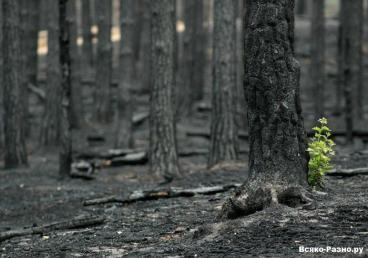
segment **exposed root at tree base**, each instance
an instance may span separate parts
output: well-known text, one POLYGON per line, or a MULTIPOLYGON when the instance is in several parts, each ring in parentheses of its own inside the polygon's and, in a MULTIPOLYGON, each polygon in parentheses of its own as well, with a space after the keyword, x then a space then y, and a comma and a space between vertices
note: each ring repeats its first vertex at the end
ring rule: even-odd
POLYGON ((289 185, 285 186, 281 185, 273 185, 267 184, 260 186, 259 181, 253 182, 254 181, 249 181, 235 192, 235 195, 226 200, 222 207, 221 211, 219 215, 219 219, 234 219, 239 217, 246 216, 265 209, 269 207, 275 207, 273 206, 284 205, 294 208, 301 207, 313 207, 315 203, 308 192, 302 186, 296 185, 289 185))

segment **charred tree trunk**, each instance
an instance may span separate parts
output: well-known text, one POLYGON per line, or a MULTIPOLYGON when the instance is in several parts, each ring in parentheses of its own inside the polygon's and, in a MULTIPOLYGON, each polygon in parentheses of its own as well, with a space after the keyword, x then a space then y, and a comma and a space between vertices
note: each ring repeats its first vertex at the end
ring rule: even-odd
POLYGON ((352 143, 353 139, 353 130, 354 118, 360 118, 363 116, 362 97, 362 32, 363 10, 363 0, 357 0, 355 1, 342 1, 341 4, 342 11, 340 19, 341 19, 341 51, 341 74, 342 78, 340 79, 344 89, 345 105, 345 117, 348 143, 352 143))
POLYGON ((42 128, 41 139, 41 143, 45 146, 55 146, 59 144, 60 140, 60 123, 62 95, 61 84, 62 77, 60 63, 60 48, 59 39, 60 35, 59 20, 59 1, 47 1, 48 9, 47 16, 48 38, 47 72, 45 114, 42 128))
POLYGON ((2 30, 3 34, 2 43, 3 58, 4 62, 3 69, 3 88, 4 122, 5 144, 5 153, 4 157, 5 161, 5 168, 15 168, 23 165, 27 165, 27 158, 24 127, 24 109, 21 102, 24 100, 24 92, 28 89, 25 89, 21 81, 22 71, 21 61, 20 14, 20 6, 18 1, 10 0, 4 0, 1 2, 2 6, 3 25, 2 30))
POLYGON ((82 30, 83 42, 82 49, 84 72, 85 75, 91 76, 91 68, 93 68, 94 64, 94 58, 93 43, 92 41, 93 37, 91 29, 92 28, 91 7, 91 0, 82 0, 82 30))
POLYGON ((77 5, 76 0, 68 0, 68 17, 70 36, 70 48, 71 68, 72 72, 71 77, 71 87, 72 91, 71 98, 71 126, 76 129, 81 129, 84 125, 84 117, 83 100, 81 79, 82 59, 81 53, 79 48, 77 44, 78 35, 77 12, 77 5))
POLYGON ((131 91, 132 86, 133 88, 134 64, 134 10, 134 0, 121 0, 121 20, 120 29, 121 33, 120 48, 119 74, 120 74, 119 86, 118 117, 116 123, 117 126, 116 131, 116 139, 115 143, 117 148, 133 148, 134 143, 133 138, 132 120, 133 110, 133 101, 131 91))
POLYGON ((325 4, 324 0, 313 0, 313 10, 311 20, 311 62, 310 67, 311 81, 314 95, 315 107, 315 119, 317 120, 324 116, 324 100, 325 102, 324 94, 325 72, 325 29, 324 8, 325 4))
POLYGON ((174 70, 174 52, 175 24, 174 20, 175 0, 156 0, 150 2, 151 8, 151 40, 152 44, 151 53, 151 58, 152 84, 150 100, 150 159, 151 171, 156 175, 164 177, 166 181, 171 179, 180 174, 179 169, 176 144, 176 140, 174 120, 174 112, 172 100, 173 90, 175 81, 174 70))
POLYGON ((96 74, 95 97, 95 101, 96 109, 95 114, 98 122, 105 123, 111 122, 112 117, 111 96, 111 92, 110 88, 112 73, 112 44, 111 40, 112 14, 112 0, 108 0, 106 1, 96 1, 96 11, 98 30, 97 58, 96 71, 98 71, 98 77, 96 74))
POLYGON ((249 163, 249 178, 238 190, 233 197, 227 200, 224 205, 221 214, 223 218, 233 218, 255 212, 271 205, 284 204, 291 206, 296 206, 310 200, 305 194, 304 188, 307 184, 307 168, 306 138, 303 125, 299 95, 299 79, 300 67, 294 56, 294 0, 246 0, 245 35, 245 77, 244 86, 247 93, 248 109, 250 150, 249 163))
MULTIPOLYGON (((61 119, 60 123, 61 129, 61 142, 59 157, 59 173, 61 177, 65 177, 69 175, 71 171, 72 157, 72 146, 71 123, 71 72, 70 49, 70 40, 71 40, 68 21, 67 20, 67 6, 68 0, 58 0, 59 14, 59 19, 60 35, 59 39, 60 51, 60 55, 59 57, 61 66, 60 67, 60 71, 62 78, 61 84, 61 88, 62 104, 60 102, 61 110, 61 119)), ((69 4, 75 4, 74 0, 69 0, 69 4)), ((70 9, 76 8, 71 6, 70 9)))
MULTIPOLYGON (((4 145, 4 113, 3 111, 4 87, 3 83, 0 83, 0 151, 0 155, 3 155, 4 145)), ((3 35, 3 18, 2 3, 0 3, 0 48, 1 46, 0 55, 0 82, 3 82, 3 53, 2 49, 3 35)))
POLYGON ((208 165, 211 166, 223 161, 235 160, 238 158, 237 127, 235 123, 237 103, 236 102, 237 89, 236 80, 236 16, 235 12, 236 8, 236 0, 214 0, 214 35, 213 46, 214 54, 213 69, 214 73, 212 98, 211 137, 210 153, 208 165))

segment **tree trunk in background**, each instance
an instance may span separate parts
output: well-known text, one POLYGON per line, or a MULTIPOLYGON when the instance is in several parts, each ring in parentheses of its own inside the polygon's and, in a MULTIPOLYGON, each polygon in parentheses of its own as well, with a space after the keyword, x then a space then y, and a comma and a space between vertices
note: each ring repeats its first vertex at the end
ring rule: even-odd
POLYGON ((77 44, 78 33, 77 14, 77 7, 76 0, 68 0, 68 19, 69 23, 70 43, 71 71, 72 69, 71 80, 71 87, 72 91, 71 98, 71 124, 72 128, 79 129, 84 126, 84 118, 83 99, 81 79, 82 59, 81 53, 79 48, 77 44))
POLYGON ((103 123, 107 123, 111 122, 112 118, 111 93, 112 62, 112 44, 111 39, 112 9, 112 0, 108 0, 106 1, 96 1, 96 10, 97 24, 99 29, 98 32, 97 62, 96 66, 96 70, 95 101, 96 109, 95 114, 98 122, 103 123))
MULTIPOLYGON (((22 83, 24 88, 28 89, 28 84, 37 85, 37 76, 38 58, 37 54, 38 40, 38 24, 39 0, 20 0, 21 12, 21 29, 22 39, 21 43, 22 53, 22 60, 23 74, 26 76, 22 76, 22 83)), ((28 137, 30 133, 29 110, 29 103, 28 90, 25 90, 23 104, 25 117, 24 130, 28 137)))
POLYGON ((345 12, 343 8, 344 8, 346 1, 342 0, 340 0, 339 20, 338 31, 337 53, 336 59, 337 61, 337 71, 338 69, 337 76, 337 81, 335 95, 336 100, 334 113, 337 115, 340 115, 342 110, 342 99, 343 87, 344 81, 343 83, 344 77, 343 69, 344 53, 345 48, 344 46, 345 42, 343 40, 343 32, 344 26, 343 26, 345 18, 345 12))
POLYGON ((177 154, 175 129, 174 120, 174 112, 172 100, 173 90, 175 81, 174 68, 174 43, 175 35, 174 8, 175 0, 156 0, 150 2, 151 8, 151 32, 152 41, 151 52, 151 60, 152 84, 150 102, 150 161, 151 171, 156 175, 164 177, 168 182, 174 177, 180 174, 177 154))
MULTIPOLYGON (((59 14, 59 20, 60 36, 59 40, 60 50, 60 70, 62 77, 61 89, 63 104, 60 103, 61 111, 61 119, 60 123, 61 127, 61 146, 59 156, 59 173, 61 177, 65 177, 69 175, 71 171, 72 157, 71 113, 71 108, 70 104, 71 100, 71 73, 70 48, 70 43, 71 39, 69 29, 69 25, 67 19, 67 6, 68 0, 58 0, 59 14)), ((70 6, 69 10, 74 10, 76 4, 73 0, 69 0, 69 4, 75 6, 70 6)))
POLYGON ((301 113, 299 93, 299 86, 300 66, 294 56, 294 0, 246 0, 245 41, 245 77, 244 86, 246 91, 248 107, 250 151, 249 162, 249 177, 232 198, 225 202, 221 214, 223 218, 233 218, 249 214, 273 205, 284 204, 295 207, 307 200, 304 189, 307 185, 308 166, 307 165, 306 140, 301 113))
POLYGON ((237 93, 236 76, 236 0, 214 0, 214 32, 213 49, 214 53, 213 68, 214 73, 212 99, 211 135, 210 153, 209 158, 208 165, 212 166, 224 161, 236 160, 238 157, 238 142, 237 127, 235 123, 237 103, 236 98, 237 93))
POLYGON ((191 91, 193 95, 192 101, 197 101, 202 100, 204 95, 204 75, 206 60, 206 32, 204 26, 204 0, 200 1, 195 1, 195 9, 194 33, 193 37, 194 41, 194 48, 193 52, 195 61, 192 68, 193 68, 192 72, 193 80, 191 91))
POLYGON ((347 138, 348 143, 353 143, 353 130, 354 118, 363 118, 362 97, 362 32, 363 10, 363 0, 357 0, 355 1, 342 1, 342 8, 343 12, 340 17, 341 21, 341 54, 341 69, 342 75, 341 81, 344 88, 346 124, 347 138))
POLYGON ((133 148, 134 143, 133 136, 132 120, 133 112, 133 100, 131 92, 134 83, 133 79, 134 73, 134 28, 135 24, 134 5, 134 0, 122 0, 120 8, 121 12, 120 23, 121 38, 120 43, 120 52, 119 71, 120 77, 119 82, 118 115, 116 123, 116 133, 115 148, 133 148))
POLYGON ((205 35, 203 23, 203 1, 189 0, 185 0, 184 3, 185 7, 184 16, 185 23, 184 42, 184 67, 182 67, 182 78, 185 90, 183 92, 186 96, 181 97, 182 103, 179 105, 187 110, 183 112, 187 114, 191 113, 194 102, 202 99, 204 90, 204 77, 205 55, 205 35))
MULTIPOLYGON (((2 155, 5 147, 4 146, 4 116, 3 111, 4 87, 3 83, 0 83, 0 155, 2 155)), ((3 17, 2 4, 0 1, 0 48, 1 46, 0 55, 0 82, 3 82, 3 52, 2 48, 3 34, 3 17)))
POLYGON ((151 0, 142 0, 143 12, 142 21, 142 29, 140 39, 140 52, 139 61, 141 69, 140 70, 140 74, 144 74, 144 76, 138 76, 141 80, 141 88, 142 92, 146 93, 150 91, 151 80, 150 61, 151 55, 150 51, 151 45, 151 15, 150 8, 151 0))
POLYGON ((3 31, 2 47, 4 64, 3 67, 3 88, 4 120, 5 146, 5 153, 4 157, 5 161, 5 168, 14 168, 28 164, 25 140, 24 124, 24 109, 22 103, 24 99, 24 92, 28 89, 25 89, 21 81, 22 71, 21 61, 20 8, 19 1, 9 0, 2 0, 2 10, 3 22, 2 33, 3 31))
POLYGON ((324 8, 325 4, 324 0, 313 0, 313 10, 311 20, 311 62, 310 66, 311 84, 312 82, 311 88, 314 88, 313 93, 315 104, 315 121, 324 116, 324 104, 325 100, 324 95, 325 73, 325 29, 324 8))
POLYGON ((91 30, 92 26, 91 9, 91 0, 81 0, 82 2, 82 30, 83 42, 82 49, 84 72, 84 74, 88 76, 88 79, 91 79, 91 69, 93 68, 94 64, 94 60, 93 41, 92 43, 93 36, 91 30))
POLYGON ((59 35, 60 37, 59 18, 59 1, 47 1, 48 9, 48 17, 47 21, 48 31, 48 44, 47 67, 46 95, 45 104, 45 114, 42 128, 41 139, 41 143, 45 146, 55 146, 59 144, 60 140, 60 134, 61 100, 62 93, 61 84, 61 79, 60 54, 59 35))

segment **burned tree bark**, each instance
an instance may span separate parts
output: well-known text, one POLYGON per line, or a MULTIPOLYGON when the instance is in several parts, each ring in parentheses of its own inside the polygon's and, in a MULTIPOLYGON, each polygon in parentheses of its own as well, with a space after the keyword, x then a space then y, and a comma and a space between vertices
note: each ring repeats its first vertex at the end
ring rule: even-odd
POLYGON ((236 4, 235 0, 214 0, 214 38, 213 42, 214 56, 213 69, 214 73, 212 99, 211 136, 210 153, 208 165, 211 166, 223 161, 236 160, 238 156, 238 144, 237 127, 235 123, 236 110, 237 106, 236 97, 237 90, 236 79, 236 19, 235 10, 236 4))
MULTIPOLYGON (((60 35, 58 44, 60 45, 60 53, 59 57, 61 66, 59 66, 60 70, 61 78, 61 90, 62 102, 60 103, 61 117, 60 126, 61 136, 60 134, 61 143, 59 155, 59 173, 61 177, 65 177, 69 175, 71 171, 72 157, 72 147, 71 124, 71 72, 70 49, 70 36, 69 25, 67 19, 67 6, 68 0, 58 0, 59 18, 58 22, 60 30, 60 35)), ((75 4, 74 0, 69 0, 69 4, 75 4)))
POLYGON ((149 51, 151 47, 151 12, 150 8, 151 0, 142 0, 142 19, 141 24, 142 22, 142 28, 140 34, 139 60, 140 68, 140 73, 146 75, 141 78, 141 88, 142 92, 147 92, 150 90, 151 78, 151 70, 150 61, 151 55, 149 51))
POLYGON ((116 123, 116 139, 115 143, 117 148, 133 148, 134 143, 133 138, 132 118, 133 114, 133 101, 131 91, 132 86, 133 88, 134 64, 134 11, 134 4, 133 0, 121 0, 121 20, 120 29, 121 33, 120 48, 120 76, 119 89, 118 112, 118 117, 116 123))
POLYGON ((23 95, 26 90, 21 82, 22 71, 21 62, 20 13, 19 1, 9 0, 4 0, 1 2, 2 6, 2 19, 3 25, 2 29, 3 35, 2 43, 3 59, 5 65, 3 65, 3 94, 4 116, 5 151, 4 157, 5 161, 5 168, 13 168, 26 165, 28 164, 25 140, 24 124, 24 109, 21 103, 24 99, 23 95))
POLYGON ((245 77, 244 85, 246 92, 248 104, 249 134, 250 145, 249 168, 249 178, 238 190, 233 197, 227 200, 223 206, 221 214, 222 218, 235 218, 243 215, 247 215, 272 205, 283 204, 295 207, 310 200, 306 195, 304 189, 307 185, 307 166, 306 139, 301 112, 299 93, 299 79, 300 67, 294 56, 294 0, 246 0, 245 33, 245 77))
POLYGON ((324 0, 313 0, 313 7, 311 21, 311 58, 310 71, 312 86, 314 94, 315 108, 315 119, 317 120, 324 116, 324 94, 325 72, 324 63, 325 65, 325 29, 324 8, 325 4, 324 0))
POLYGON ((175 134, 174 113, 172 98, 175 80, 174 71, 174 52, 175 24, 174 20, 175 0, 156 0, 150 2, 151 8, 151 40, 152 44, 151 49, 151 68, 152 74, 150 104, 150 153, 149 155, 151 170, 154 174, 165 178, 165 180, 172 180, 173 177, 180 174, 179 169, 175 134))
POLYGON ((83 127, 85 123, 84 119, 84 115, 83 100, 81 79, 82 65, 82 57, 79 48, 77 44, 78 35, 77 12, 77 4, 76 0, 68 0, 68 20, 70 36, 70 48, 71 68, 72 72, 71 77, 71 114, 71 126, 76 129, 79 129, 83 127))
POLYGON ((95 95, 95 105, 96 109, 95 114, 97 121, 103 123, 107 123, 111 122, 112 117, 111 96, 110 88, 112 71, 112 44, 111 40, 112 12, 112 0, 108 0, 106 1, 96 1, 96 12, 98 29, 98 33, 97 56, 98 61, 96 65, 96 71, 98 71, 98 76, 96 76, 95 95))
POLYGON ((353 138, 353 130, 354 118, 359 118, 363 116, 362 97, 363 92, 362 87, 362 32, 363 10, 363 0, 357 0, 355 1, 342 1, 341 4, 342 12, 340 17, 341 21, 341 58, 340 79, 344 89, 345 105, 345 117, 347 136, 347 141, 352 144, 353 138))
POLYGON ((47 17, 48 41, 47 68, 46 96, 44 120, 43 122, 41 136, 41 144, 45 146, 55 146, 59 144, 60 140, 60 124, 62 93, 61 86, 62 74, 61 76, 60 57, 60 48, 59 39, 60 35, 59 20, 59 1, 48 1, 47 4, 48 8, 47 17))

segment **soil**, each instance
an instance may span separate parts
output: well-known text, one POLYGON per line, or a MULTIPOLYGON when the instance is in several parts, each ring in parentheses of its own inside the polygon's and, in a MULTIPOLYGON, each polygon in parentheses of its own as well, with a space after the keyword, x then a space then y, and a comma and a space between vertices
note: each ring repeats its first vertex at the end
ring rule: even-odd
MULTIPOLYGON (((0 243, 0 257, 209 257, 303 257, 309 254, 299 253, 299 246, 314 247, 365 247, 363 255, 368 256, 368 176, 340 177, 327 177, 324 192, 314 192, 316 206, 303 209, 295 209, 284 206, 265 210, 236 220, 222 221, 216 220, 223 201, 231 195, 232 191, 210 195, 154 200, 123 205, 115 203, 91 206, 83 206, 83 201, 114 194, 125 196, 135 190, 155 189, 168 186, 187 188, 245 182, 247 175, 247 157, 244 153, 240 158, 241 162, 224 164, 213 169, 206 169, 207 156, 203 155, 180 158, 183 176, 168 185, 162 186, 150 175, 147 165, 115 167, 104 168, 96 172, 94 180, 88 181, 80 179, 59 180, 58 175, 57 150, 40 150, 34 142, 29 144, 30 154, 30 168, 11 170, 0 170, 0 232, 74 218, 78 216, 91 214, 105 216, 107 220, 102 225, 72 230, 60 230, 41 235, 31 235, 9 239, 0 243)), ((105 150, 113 146, 113 126, 101 127, 89 124, 86 130, 74 132, 74 146, 76 151, 105 150), (104 135, 105 142, 91 143, 86 140, 87 135, 104 135)), ((333 162, 335 166, 351 168, 368 166, 368 157, 365 139, 356 139, 355 146, 344 146, 344 138, 336 139, 338 144, 336 157, 333 162)), ((178 139, 180 150, 206 149, 209 144, 208 139, 200 137, 186 137, 185 132, 188 128, 197 129, 209 128, 209 112, 199 112, 189 121, 180 121, 178 128, 178 139)), ((312 111, 312 98, 306 77, 307 69, 303 69, 302 89, 306 123, 308 129, 313 124, 312 111)), ((148 125, 147 121, 135 128, 136 148, 147 148, 148 125)), ((298 21, 298 42, 303 41, 309 26, 306 22, 298 21)), ((307 67, 308 59, 304 45, 296 50, 303 67, 307 67)), ((137 112, 147 111, 147 96, 140 96, 137 101, 138 105, 137 112)), ((333 67, 327 84, 332 93, 335 78, 333 67)), ((32 100, 34 115, 41 110, 39 100, 32 100)), ((335 117, 330 120, 334 129, 341 125, 341 118, 335 117)), ((335 35, 336 23, 329 21, 330 35, 335 35)), ((349 254, 330 254, 314 254, 325 257, 339 255, 344 257, 349 254)), ((35 129, 41 118, 36 115, 32 121, 35 129)), ((241 149, 248 149, 247 141, 241 140, 241 149)), ((333 107, 333 100, 327 99, 327 107, 333 107)), ((329 40, 329 44, 334 45, 333 40, 329 40)))

